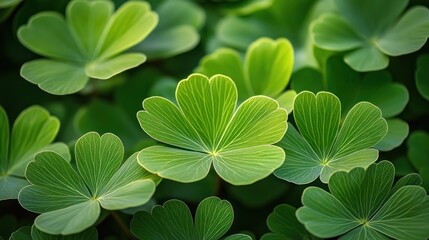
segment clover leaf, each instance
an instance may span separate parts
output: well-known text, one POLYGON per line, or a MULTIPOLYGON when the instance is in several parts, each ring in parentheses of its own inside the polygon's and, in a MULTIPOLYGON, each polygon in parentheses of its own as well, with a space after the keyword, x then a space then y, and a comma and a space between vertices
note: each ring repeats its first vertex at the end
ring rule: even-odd
POLYGON ((397 56, 414 52, 420 49, 425 43, 429 35, 429 11, 426 7, 420 6, 415 6, 411 8, 401 16, 400 16, 408 4, 408 0, 385 0, 379 1, 374 5, 372 1, 348 0, 334 0, 340 14, 336 14, 330 13, 323 16, 313 22, 311 29, 315 45, 321 48, 336 51, 347 51, 344 56, 344 61, 355 70, 360 72, 379 70, 387 67, 389 62, 388 56, 397 56))
POLYGON ((120 139, 113 134, 107 133, 101 136, 94 132, 89 132, 77 140, 75 147, 75 152, 77 167, 77 171, 59 155, 50 151, 41 152, 36 155, 33 162, 28 163, 26 177, 31 185, 23 188, 19 194, 19 202, 27 210, 41 214, 35 220, 35 226, 46 233, 67 235, 79 232, 93 225, 100 215, 100 206, 108 210, 116 210, 141 205, 147 202, 155 191, 155 183, 160 180, 146 171, 139 166, 136 159, 137 153, 133 154, 122 164, 124 153, 124 148, 120 139))
POLYGON ((372 164, 365 170, 361 168, 355 168, 348 173, 343 171, 334 173, 329 182, 330 193, 318 187, 309 187, 305 189, 302 198, 303 207, 299 208, 296 213, 298 220, 304 224, 308 231, 320 238, 328 238, 341 236, 341 239, 427 239, 429 235, 429 229, 426 225, 429 221, 429 198, 424 189, 418 185, 422 180, 415 174, 410 174, 401 179, 392 187, 395 173, 393 165, 387 161, 383 161, 377 164, 372 164))
MULTIPOLYGON (((184 240, 193 239, 197 240, 210 239, 214 240, 219 239, 228 231, 232 224, 234 218, 234 214, 232 206, 228 201, 220 199, 216 197, 208 197, 202 201, 198 206, 195 215, 195 220, 193 220, 190 210, 185 203, 179 200, 170 200, 164 203, 163 206, 155 206, 150 213, 146 212, 137 212, 131 222, 131 232, 137 237, 142 240, 157 239, 171 239, 184 240)), ((252 240, 248 235, 239 234, 242 236, 235 236, 225 239, 235 239, 252 240)))
POLYGON ((232 49, 226 48, 222 48, 217 50, 211 54, 204 57, 195 71, 210 77, 219 73, 231 77, 235 82, 238 89, 238 95, 239 101, 243 101, 248 98, 255 95, 265 95, 277 99, 281 107, 284 107, 289 113, 293 107, 293 100, 296 95, 294 91, 288 91, 282 93, 289 82, 293 66, 293 49, 291 44, 287 39, 281 38, 277 40, 273 40, 268 38, 260 38, 251 44, 247 50, 244 64, 238 52, 232 49))
POLYGON ((341 56, 334 56, 327 59, 324 74, 311 68, 303 68, 294 73, 291 84, 293 89, 297 92, 308 90, 314 93, 321 91, 328 91, 333 93, 341 100, 342 112, 342 116, 345 116, 348 111, 357 103, 361 101, 368 101, 379 107, 382 112, 383 117, 386 118, 388 125, 388 134, 374 147, 382 151, 388 151, 400 146, 408 135, 408 124, 404 121, 398 118, 393 118, 404 110, 409 100, 409 94, 407 89, 404 85, 394 82, 390 73, 385 70, 361 74, 353 70, 343 61, 341 56))
POLYGON ((65 240, 96 240, 98 239, 98 235, 97 230, 93 227, 89 228, 86 230, 76 234, 66 235, 51 235, 43 232, 38 229, 33 225, 32 227, 25 226, 20 228, 12 234, 9 240, 65 240))
POLYGON ((280 166, 284 159, 284 151, 279 147, 271 145, 279 141, 286 131, 287 112, 279 107, 277 101, 265 96, 255 96, 246 100, 236 110, 237 92, 234 82, 228 77, 221 75, 216 75, 209 79, 205 76, 200 74, 194 74, 179 82, 176 91, 177 106, 163 97, 151 97, 144 100, 143 105, 144 110, 137 113, 137 117, 143 130, 153 138, 159 141, 177 147, 155 146, 144 149, 138 154, 138 161, 145 169, 162 177, 181 182, 193 182, 204 178, 208 173, 212 164, 218 175, 226 181, 235 185, 241 185, 250 184, 266 177, 275 169, 280 166))
POLYGON ((305 239, 309 239, 310 234, 306 230, 304 226, 297 219, 295 215, 296 208, 286 204, 280 204, 274 208, 273 212, 268 216, 267 221, 267 225, 271 232, 263 235, 261 240, 272 240, 281 239, 286 240, 305 239))
POLYGON ((198 44, 200 39, 199 30, 204 24, 205 20, 205 12, 196 4, 190 1, 165 0, 160 5, 153 7, 159 16, 159 23, 151 34, 145 40, 134 47, 133 49, 146 54, 150 60, 154 60, 162 58, 168 58, 188 51, 194 48, 198 44))
POLYGON ((158 19, 156 14, 150 10, 150 6, 146 2, 130 1, 125 3, 113 14, 113 4, 109 1, 89 1, 77 0, 69 3, 66 12, 66 18, 54 12, 44 12, 34 15, 27 24, 18 29, 18 38, 22 44, 34 52, 50 59, 38 59, 25 63, 21 69, 21 76, 32 83, 36 84, 43 90, 52 94, 62 95, 74 93, 83 89, 90 78, 101 79, 107 79, 121 72, 139 65, 146 60, 146 55, 139 53, 132 53, 120 54, 120 53, 142 41, 156 26, 158 19))
POLYGON ((340 170, 348 171, 356 167, 366 167, 377 160, 379 151, 371 148, 381 140, 387 132, 387 122, 381 115, 380 109, 368 102, 361 102, 355 105, 348 113, 343 122, 341 122, 341 104, 339 99, 330 92, 320 92, 316 95, 305 90, 297 95, 294 105, 294 117, 299 133, 290 123, 287 132, 278 145, 282 147, 288 155, 281 167, 273 172, 279 178, 298 184, 312 183, 319 175, 322 182, 327 183, 333 173, 340 170))
POLYGON ((0 200, 10 199, 14 199, 18 198, 18 192, 25 186, 29 184, 24 176, 26 166, 37 152, 45 150, 50 150, 56 152, 69 161, 70 159, 70 154, 66 145, 62 143, 55 143, 51 144, 58 132, 60 125, 59 120, 55 117, 51 116, 47 110, 39 106, 33 106, 26 109, 18 116, 12 128, 11 137, 9 135, 9 122, 5 110, 0 106, 0 195, 0 200))
POLYGON ((416 85, 418 90, 422 97, 429 101, 429 55, 422 55, 422 56, 418 58, 417 64, 416 75, 416 85))

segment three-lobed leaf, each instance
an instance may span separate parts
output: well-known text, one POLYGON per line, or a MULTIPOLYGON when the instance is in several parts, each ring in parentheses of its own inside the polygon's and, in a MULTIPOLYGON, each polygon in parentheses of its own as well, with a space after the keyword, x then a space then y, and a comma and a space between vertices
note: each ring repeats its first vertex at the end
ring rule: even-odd
POLYGON ((361 102, 355 105, 348 113, 343 122, 341 122, 341 103, 335 95, 327 92, 320 92, 316 95, 306 90, 297 95, 294 104, 294 116, 299 132, 290 124, 288 131, 279 144, 288 154, 282 166, 274 171, 275 175, 280 178, 298 184, 308 184, 320 176, 322 182, 327 183, 334 172, 341 170, 348 171, 356 167, 367 167, 378 159, 378 151, 371 148, 381 140, 387 132, 387 124, 383 117, 379 108, 369 102, 361 102))
POLYGON ((174 148, 166 146, 156 146, 143 149, 138 156, 139 162, 145 169, 162 177, 182 182, 192 182, 200 180, 207 175, 212 163, 219 176, 228 182, 237 185, 250 184, 267 176, 275 169, 280 166, 284 159, 284 152, 280 147, 270 145, 279 141, 286 131, 287 112, 280 108, 275 100, 264 96, 255 96, 246 100, 236 110, 237 92, 234 82, 228 77, 221 75, 216 75, 209 79, 202 74, 194 74, 179 83, 176 92, 177 105, 162 97, 153 97, 143 100, 143 110, 136 113, 142 129, 153 138, 159 141, 180 148, 174 148))
POLYGON ((19 202, 27 210, 41 214, 35 219, 35 226, 44 232, 52 234, 61 234, 66 235, 80 232, 94 224, 100 214, 100 206, 109 210, 114 210, 141 205, 147 202, 155 191, 155 185, 160 179, 146 171, 139 166, 136 159, 137 153, 133 154, 123 163, 124 148, 119 138, 112 134, 108 133, 101 136, 94 132, 83 135, 76 143, 75 150, 77 169, 73 168, 64 158, 52 151, 45 151, 37 154, 32 162, 27 166, 26 177, 31 185, 23 188, 19 194, 19 202))
POLYGON ((9 122, 6 113, 2 107, 0 107, 0 129, 2 129, 0 136, 0 200, 11 199, 16 199, 18 196, 18 192, 25 186, 29 184, 24 177, 24 172, 27 165, 33 158, 35 154, 41 151, 48 150, 55 151, 68 161, 70 160, 70 154, 67 146, 62 143, 55 143, 51 144, 58 132, 60 123, 56 117, 51 116, 47 110, 39 106, 33 106, 24 110, 17 118, 12 128, 11 135, 9 137, 9 122))
POLYGON ((310 187, 305 190, 302 197, 303 207, 299 208, 296 213, 298 220, 304 224, 308 231, 318 237, 328 238, 341 236, 341 239, 361 239, 365 238, 384 239, 392 238, 397 239, 428 239, 429 231, 425 224, 429 221, 429 199, 424 189, 418 185, 422 180, 415 174, 408 175, 399 181, 392 187, 395 173, 393 165, 387 161, 383 161, 377 164, 372 164, 365 170, 361 168, 355 168, 348 172, 341 171, 333 174, 329 182, 330 193, 317 187, 310 187))
POLYGON ((90 78, 101 79, 107 79, 121 72, 139 65, 146 60, 146 55, 138 53, 119 54, 142 41, 153 29, 156 25, 158 20, 156 13, 152 12, 149 5, 144 2, 132 1, 123 4, 117 11, 113 13, 113 3, 108 1, 89 1, 75 0, 68 4, 65 18, 57 13, 49 12, 39 13, 30 18, 28 24, 20 27, 18 31, 18 38, 23 45, 32 51, 50 59, 38 59, 25 63, 21 69, 21 76, 32 83, 36 84, 45 91, 57 95, 71 94, 83 90, 90 78))

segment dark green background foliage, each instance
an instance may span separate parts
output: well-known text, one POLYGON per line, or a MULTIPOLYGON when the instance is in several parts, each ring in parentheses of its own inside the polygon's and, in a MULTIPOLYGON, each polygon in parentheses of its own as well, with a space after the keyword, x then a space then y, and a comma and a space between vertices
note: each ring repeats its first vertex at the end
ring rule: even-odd
POLYGON ((429 239, 429 67, 429 2, 424 0, 57 0, 0 0, 0 239, 174 239, 262 239, 266 240, 342 238, 347 239, 429 239))

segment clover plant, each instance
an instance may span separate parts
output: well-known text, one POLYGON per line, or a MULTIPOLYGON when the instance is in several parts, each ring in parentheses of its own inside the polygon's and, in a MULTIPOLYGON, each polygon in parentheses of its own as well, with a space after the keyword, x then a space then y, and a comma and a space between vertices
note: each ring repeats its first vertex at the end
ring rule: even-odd
POLYGON ((360 101, 368 101, 379 107, 382 112, 383 117, 386 118, 389 127, 386 135, 375 147, 380 150, 385 151, 391 150, 399 146, 408 135, 408 123, 396 117, 405 109, 409 99, 409 94, 407 88, 402 84, 393 81, 392 76, 387 70, 367 73, 363 76, 356 72, 344 63, 341 56, 334 56, 327 59, 323 73, 311 68, 304 68, 296 72, 292 78, 292 87, 295 91, 300 92, 306 90, 316 93, 320 91, 328 91, 333 93, 341 100, 342 110, 342 116, 346 115, 350 108, 360 101))
POLYGON ((415 6, 403 13, 408 3, 408 0, 380 0, 375 4, 371 1, 367 0, 363 1, 357 0, 334 0, 339 13, 328 13, 315 20, 312 24, 311 31, 315 45, 321 48, 336 51, 341 51, 346 52, 344 56, 344 61, 355 70, 361 72, 378 70, 386 68, 389 62, 389 56, 397 56, 414 52, 420 49, 425 43, 429 35, 429 9, 423 6, 415 6))
POLYGON ((329 183, 329 192, 317 187, 309 187, 303 192, 302 201, 304 206, 298 209, 296 214, 299 219, 313 235, 323 238, 337 237, 341 235, 341 239, 427 239, 429 235, 427 224, 429 220, 429 198, 425 190, 419 186, 421 179, 417 174, 408 175, 401 179, 393 186, 394 168, 390 162, 384 161, 377 164, 373 164, 366 169, 356 168, 348 172, 341 171, 333 174, 329 183))
POLYGON ((69 3, 67 7, 66 18, 54 12, 44 12, 37 14, 30 19, 27 25, 21 27, 18 31, 18 37, 21 43, 32 51, 50 59, 38 59, 25 63, 21 69, 21 75, 27 80, 37 85, 42 89, 52 94, 64 95, 74 93, 83 89, 90 78, 101 79, 107 79, 121 72, 139 65, 146 60, 146 55, 139 53, 120 53, 143 40, 153 29, 157 25, 158 18, 156 14, 150 10, 150 6, 146 2, 131 1, 124 4, 113 14, 113 3, 106 1, 89 1, 77 0, 69 3))
POLYGON ((247 50, 244 64, 238 52, 232 49, 222 48, 209 55, 204 57, 195 71, 204 74, 209 77, 220 73, 231 77, 235 82, 237 87, 239 100, 243 101, 248 98, 255 95, 265 95, 274 98, 279 102, 280 106, 285 108, 289 113, 293 107, 293 100, 296 95, 294 91, 290 91, 282 92, 289 82, 293 66, 293 51, 292 46, 287 39, 282 39, 274 40, 266 38, 260 38, 251 44, 247 50))
MULTIPOLYGON (((170 200, 164 203, 163 206, 155 206, 150 213, 146 212, 140 212, 135 215, 131 223, 131 230, 135 236, 142 240, 159 239, 193 239, 197 240, 210 239, 214 240, 219 239, 228 231, 232 224, 234 218, 234 214, 232 206, 228 201, 220 199, 216 197, 210 197, 203 200, 198 206, 195 215, 195 220, 193 220, 189 209, 184 202, 177 200, 170 200)), ((224 238, 230 240, 251 240, 251 238, 243 234, 237 234, 224 238)))
POLYGON ((151 97, 144 100, 143 105, 144 110, 137 113, 137 117, 143 130, 150 136, 159 141, 177 147, 155 146, 144 149, 138 154, 138 161, 145 169, 162 177, 182 182, 192 182, 203 179, 208 173, 212 164, 219 176, 228 182, 237 185, 249 184, 266 177, 282 164, 285 155, 283 150, 279 147, 271 145, 279 141, 286 131, 287 112, 281 108, 275 100, 265 96, 255 96, 248 99, 236 108, 237 98, 237 90, 233 80, 223 75, 216 75, 210 78, 200 74, 193 74, 178 84, 176 91, 177 105, 162 97, 151 97))
POLYGON ((20 191, 19 201, 22 206, 30 211, 42 214, 35 219, 35 226, 44 232, 64 235, 77 233, 93 225, 100 215, 100 206, 109 210, 115 210, 142 205, 147 202, 155 191, 155 186, 159 179, 138 166, 136 158, 137 153, 133 154, 122 164, 124 152, 124 148, 120 139, 113 134, 107 133, 101 136, 96 133, 92 132, 84 135, 76 142, 75 151, 77 169, 73 168, 65 159, 56 153, 51 151, 40 152, 34 157, 34 161, 30 162, 26 170, 26 177, 31 184, 20 191))
POLYGON ((19 115, 13 125, 11 133, 9 131, 9 120, 4 110, 0 105, 0 171, 0 200, 11 199, 16 199, 20 190, 29 184, 24 177, 25 167, 32 160, 34 155, 40 151, 51 150, 62 156, 67 161, 71 160, 67 145, 61 143, 52 143, 58 132, 60 125, 59 120, 55 117, 51 116, 47 110, 39 106, 33 106, 26 109, 19 115))
POLYGON ((379 108, 368 102, 361 102, 355 105, 348 113, 343 122, 341 122, 341 103, 335 95, 327 92, 320 92, 316 95, 307 91, 303 91, 296 96, 294 104, 294 118, 299 132, 289 123, 288 131, 278 145, 285 149, 287 156, 281 167, 275 170, 274 174, 278 177, 297 184, 308 184, 320 176, 322 182, 327 183, 334 172, 342 170, 347 171, 357 167, 367 167, 378 159, 378 151, 372 147, 382 139, 387 132, 387 123, 383 117, 379 108))
POLYGON ((421 0, 151 0, 0 0, 0 240, 55 239, 71 240, 114 239, 240 240, 321 239, 397 239, 412 240, 429 239, 429 124, 429 56, 427 39, 429 35, 429 2, 421 0))

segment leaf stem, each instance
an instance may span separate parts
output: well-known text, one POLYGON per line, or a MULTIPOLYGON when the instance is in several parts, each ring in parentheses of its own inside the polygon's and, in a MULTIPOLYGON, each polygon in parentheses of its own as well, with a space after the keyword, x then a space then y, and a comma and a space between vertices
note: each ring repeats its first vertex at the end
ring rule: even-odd
POLYGON ((128 226, 123 220, 115 211, 111 211, 111 215, 113 218, 117 223, 129 240, 130 239, 136 239, 132 234, 128 226))

